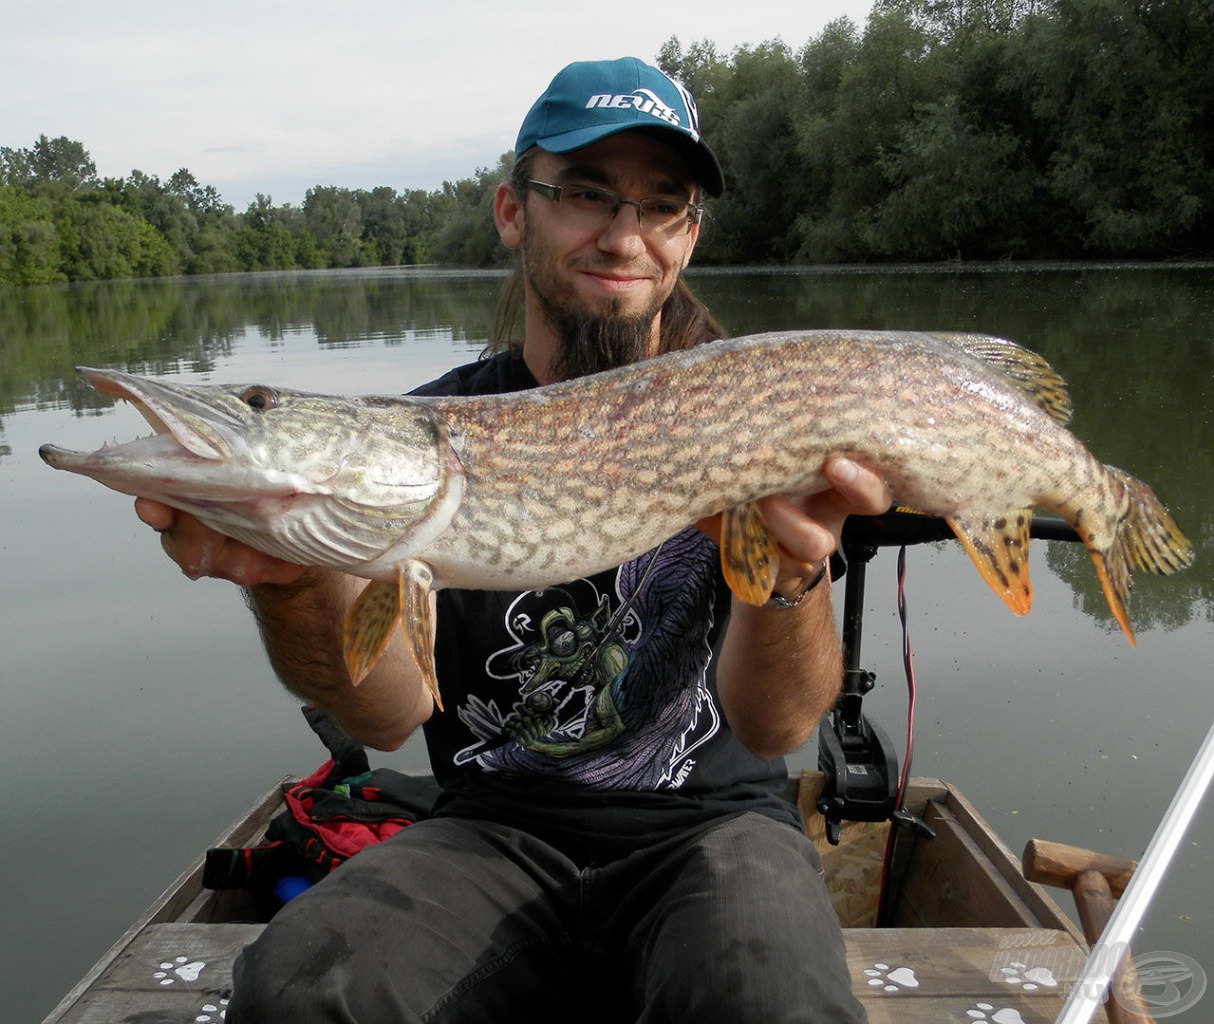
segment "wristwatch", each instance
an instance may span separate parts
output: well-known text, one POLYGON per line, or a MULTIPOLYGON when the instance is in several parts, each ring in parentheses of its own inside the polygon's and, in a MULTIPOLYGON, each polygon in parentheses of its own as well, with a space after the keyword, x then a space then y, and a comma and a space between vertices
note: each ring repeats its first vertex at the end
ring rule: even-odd
POLYGON ((824 560, 818 572, 808 579, 804 583, 793 597, 788 598, 773 592, 765 604, 766 607, 785 609, 797 607, 801 602, 828 574, 829 560, 824 560))

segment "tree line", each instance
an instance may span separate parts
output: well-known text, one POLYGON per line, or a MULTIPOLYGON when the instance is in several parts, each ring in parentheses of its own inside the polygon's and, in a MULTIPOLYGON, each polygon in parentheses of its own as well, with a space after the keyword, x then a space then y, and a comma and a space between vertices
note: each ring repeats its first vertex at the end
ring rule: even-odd
POLYGON ((659 57, 665 71, 685 81, 697 98, 706 132, 723 162, 731 190, 714 208, 714 229, 698 256, 733 262, 795 262, 1208 257, 1214 250, 1214 5, 1205 0, 877 0, 863 32, 847 19, 836 20, 797 53, 776 42, 720 56, 710 44, 667 43, 659 57))
MULTIPOLYGON (((1166 258, 1210 256, 1214 246, 1214 5, 1193 0, 877 0, 864 28, 842 17, 797 51, 776 40, 720 54, 712 42, 667 41, 656 61, 697 95, 705 137, 722 162, 729 187, 710 207, 696 261, 719 264, 1022 259, 1166 258)), ((42 136, 28 149, 0 148, 0 283, 17 284, 254 270, 438 263, 483 266, 506 261, 489 214, 493 190, 509 170, 513 154, 435 191, 313 187, 297 207, 260 195, 240 214, 184 168, 165 181, 135 170, 126 179, 101 178, 80 141, 42 136)))
POLYGON ((165 181, 135 169, 126 179, 100 178, 86 149, 79 141, 42 136, 29 149, 0 149, 0 284, 23 284, 263 270, 481 262, 493 224, 478 224, 503 169, 480 169, 474 177, 446 184, 439 190, 398 193, 387 185, 364 191, 319 185, 308 190, 301 206, 275 205, 270 197, 259 193, 243 213, 236 213, 211 186, 204 186, 184 167, 165 181))

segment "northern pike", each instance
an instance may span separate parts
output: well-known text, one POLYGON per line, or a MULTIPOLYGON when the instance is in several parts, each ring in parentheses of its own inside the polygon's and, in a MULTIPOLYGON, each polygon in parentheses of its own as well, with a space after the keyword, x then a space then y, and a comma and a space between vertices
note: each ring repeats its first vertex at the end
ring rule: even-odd
POLYGON ((763 334, 714 342, 586 377, 511 394, 475 397, 333 397, 254 385, 190 386, 98 369, 78 370, 97 392, 133 403, 155 430, 154 436, 84 454, 46 445, 39 452, 50 466, 86 475, 123 493, 154 498, 191 514, 214 529, 276 557, 370 579, 345 622, 345 655, 354 682, 366 677, 399 623, 437 702, 429 592, 439 587, 532 590, 614 567, 642 554, 688 525, 720 512, 723 574, 739 599, 760 604, 770 596, 780 553, 755 502, 774 493, 810 493, 825 488, 822 467, 829 456, 843 455, 881 471, 899 503, 946 519, 984 579, 1016 614, 1027 614, 1032 598, 1027 559, 1032 508, 1052 511, 1071 524, 1088 549, 1115 619, 1133 644, 1126 604, 1133 570, 1168 574, 1191 563, 1193 548, 1151 490, 1127 473, 1099 462, 1066 427, 1072 409, 1064 382, 1041 357, 1007 340, 979 335, 825 330, 763 334))

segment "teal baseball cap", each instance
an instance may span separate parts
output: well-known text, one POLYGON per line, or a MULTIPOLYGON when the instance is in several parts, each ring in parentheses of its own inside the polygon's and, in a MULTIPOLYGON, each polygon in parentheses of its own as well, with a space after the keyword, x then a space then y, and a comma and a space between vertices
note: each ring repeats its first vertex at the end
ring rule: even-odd
POLYGON ((634 57, 615 60, 572 63, 559 72, 525 117, 515 145, 516 158, 535 146, 552 153, 567 153, 623 131, 640 130, 660 137, 682 153, 699 184, 712 196, 720 196, 725 186, 718 160, 701 138, 695 101, 687 89, 666 74, 634 57))

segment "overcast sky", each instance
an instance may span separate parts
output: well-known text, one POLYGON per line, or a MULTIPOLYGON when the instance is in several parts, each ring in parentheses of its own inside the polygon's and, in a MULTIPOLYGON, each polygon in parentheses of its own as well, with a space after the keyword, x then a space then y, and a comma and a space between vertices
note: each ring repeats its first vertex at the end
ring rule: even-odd
POLYGON ((666 0, 662 3, 612 4, 594 0, 285 0, 210 0, 200 3, 140 0, 0 0, 0 147, 29 148, 40 134, 83 142, 102 176, 125 177, 133 168, 164 179, 183 166, 242 212, 257 191, 297 206, 310 185, 435 189, 443 182, 469 176, 510 149, 526 110, 560 67, 572 61, 634 55, 652 62, 664 41, 676 34, 684 45, 710 39, 721 52, 779 37, 796 50, 842 14, 863 27, 873 0, 666 0))

